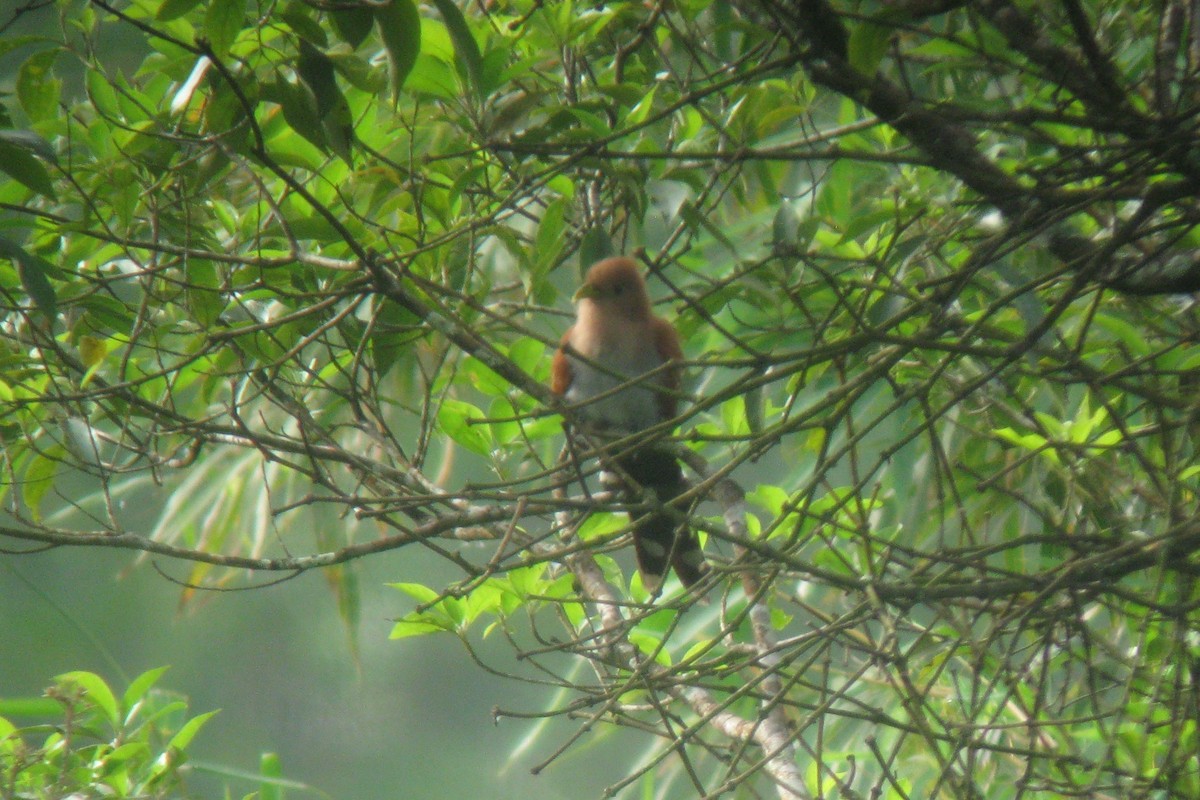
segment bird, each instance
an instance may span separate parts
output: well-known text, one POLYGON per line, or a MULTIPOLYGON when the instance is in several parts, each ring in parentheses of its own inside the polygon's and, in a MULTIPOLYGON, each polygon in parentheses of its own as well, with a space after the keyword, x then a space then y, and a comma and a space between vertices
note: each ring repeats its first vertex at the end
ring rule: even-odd
MULTIPOLYGON (((575 295, 576 321, 563 335, 552 361, 551 392, 571 406, 570 419, 576 428, 587 433, 620 437, 636 434, 676 417, 683 354, 678 333, 668 321, 654 314, 641 271, 632 259, 620 255, 593 263, 575 295)), ((693 587, 709 569, 694 531, 674 513, 664 510, 651 511, 634 523, 633 536, 638 567, 647 589, 657 591, 671 566, 685 587, 693 587)), ((662 504, 682 512, 687 510, 677 499, 688 490, 680 464, 668 447, 647 443, 611 460, 618 471, 662 504)), ((639 493, 633 488, 627 491, 626 502, 635 502, 639 493)))

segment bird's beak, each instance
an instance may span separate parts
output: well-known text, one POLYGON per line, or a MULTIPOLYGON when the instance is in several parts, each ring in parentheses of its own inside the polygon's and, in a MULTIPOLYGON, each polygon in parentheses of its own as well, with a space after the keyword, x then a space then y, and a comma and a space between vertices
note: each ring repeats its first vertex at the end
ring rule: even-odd
POLYGON ((583 299, 591 299, 598 296, 597 288, 593 285, 588 283, 583 283, 572 297, 573 301, 577 302, 583 299))

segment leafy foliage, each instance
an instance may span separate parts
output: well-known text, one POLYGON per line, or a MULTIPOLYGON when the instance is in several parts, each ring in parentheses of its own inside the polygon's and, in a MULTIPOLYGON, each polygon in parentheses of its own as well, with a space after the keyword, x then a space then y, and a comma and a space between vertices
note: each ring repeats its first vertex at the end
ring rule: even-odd
POLYGON ((216 711, 189 717, 184 699, 155 688, 166 668, 159 668, 139 675, 119 698, 96 673, 74 672, 58 676, 44 699, 0 701, 6 715, 55 716, 55 723, 16 727, 10 720, 0 716, 0 796, 7 798, 80 797, 161 798, 189 796, 186 791, 186 751, 196 735, 216 711))
POLYGON ((580 735, 603 721, 656 736, 645 758, 611 792, 652 796, 909 797, 1200 796, 1200 635, 1197 631, 1196 307, 1195 90, 1200 22, 1191 3, 1135 4, 835 0, 649 3, 313 3, 260 0, 89 2, 79 14, 64 0, 60 36, 0 42, 0 53, 21 58, 0 141, 3 487, 7 537, 41 544, 126 547, 185 559, 194 586, 244 581, 245 571, 326 570, 347 620, 358 614, 352 562, 386 550, 429 549, 456 577, 398 574, 398 597, 416 602, 393 636, 456 635, 477 660, 477 636, 504 636, 520 668, 480 665, 559 692, 544 714, 579 719, 580 735), (562 436, 544 380, 578 267, 611 252, 638 252, 685 340, 692 386, 677 434, 702 504, 693 515, 717 568, 699 595, 650 596, 629 569, 627 527, 596 480, 594 458, 559 458, 562 436), (173 491, 154 530, 131 530, 122 502, 153 482, 173 491), (133 32, 143 49, 119 62, 99 57, 101 41, 133 32))

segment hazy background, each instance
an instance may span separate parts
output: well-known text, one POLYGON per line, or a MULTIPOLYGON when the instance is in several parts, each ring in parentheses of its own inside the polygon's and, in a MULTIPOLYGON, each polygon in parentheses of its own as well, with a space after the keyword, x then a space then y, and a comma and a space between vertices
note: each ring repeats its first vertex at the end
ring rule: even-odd
MULTIPOLYGON (((525 720, 492 721, 493 706, 537 711, 546 703, 533 688, 489 676, 468 662, 462 646, 451 634, 389 642, 390 620, 412 606, 403 595, 383 585, 386 580, 411 578, 414 565, 429 558, 415 550, 373 558, 362 573, 361 673, 346 642, 346 634, 321 576, 314 573, 262 590, 207 594, 180 613, 180 590, 146 564, 119 580, 133 556, 101 550, 61 550, 32 555, 0 554, 0 696, 39 695, 52 676, 75 669, 94 670, 123 689, 125 678, 155 666, 172 665, 159 686, 186 693, 193 713, 222 709, 202 731, 191 751, 193 761, 257 773, 260 751, 278 751, 287 777, 307 782, 336 798, 599 798, 603 787, 623 776, 623 758, 636 759, 636 738, 595 746, 586 740, 537 778, 528 769, 551 753, 569 728, 558 725, 505 769, 509 755, 536 724, 525 720)), ((196 774, 192 785, 209 797, 220 797, 225 778, 196 774)), ((254 789, 253 784, 233 782, 234 798, 254 789)), ((181 564, 159 561, 167 573, 185 574, 181 564)), ((491 649, 502 659, 506 645, 491 649)))

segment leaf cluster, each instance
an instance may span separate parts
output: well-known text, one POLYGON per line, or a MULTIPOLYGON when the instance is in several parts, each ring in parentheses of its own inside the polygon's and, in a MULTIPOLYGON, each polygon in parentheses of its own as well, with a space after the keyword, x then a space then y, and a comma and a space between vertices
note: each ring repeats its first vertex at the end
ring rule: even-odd
POLYGON ((60 674, 42 698, 0 700, 5 717, 0 717, 0 797, 9 798, 92 797, 137 798, 170 798, 190 796, 187 790, 187 751, 196 735, 216 711, 189 717, 185 699, 154 687, 167 669, 159 668, 142 674, 118 697, 101 677, 88 671, 60 674), (8 718, 44 717, 53 721, 18 727, 8 718))

